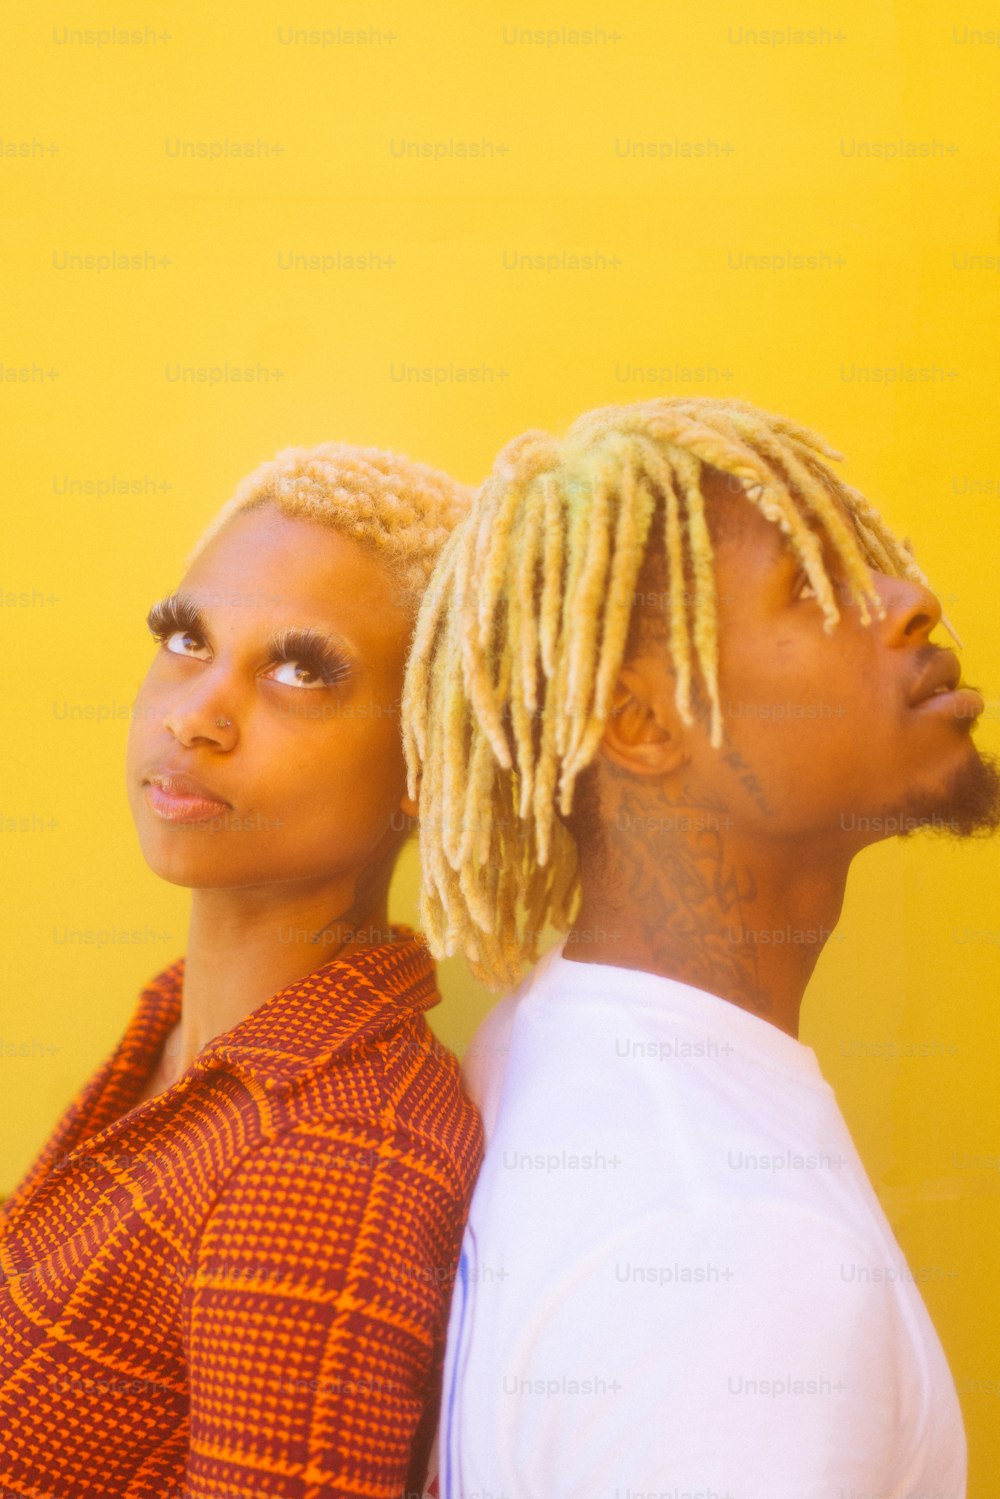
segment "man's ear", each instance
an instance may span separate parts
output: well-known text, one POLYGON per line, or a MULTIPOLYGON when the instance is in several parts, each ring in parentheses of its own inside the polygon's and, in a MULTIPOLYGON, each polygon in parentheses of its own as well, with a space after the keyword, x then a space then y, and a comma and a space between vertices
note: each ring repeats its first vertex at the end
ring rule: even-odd
POLYGON ((674 679, 661 663, 651 658, 640 658, 621 668, 612 696, 612 706, 600 745, 601 752, 615 764, 635 775, 656 778, 676 771, 690 759, 691 751, 687 728, 676 706, 674 679))
POLYGON ((401 799, 400 807, 403 813, 409 818, 417 821, 418 815, 418 802, 404 793, 401 799))

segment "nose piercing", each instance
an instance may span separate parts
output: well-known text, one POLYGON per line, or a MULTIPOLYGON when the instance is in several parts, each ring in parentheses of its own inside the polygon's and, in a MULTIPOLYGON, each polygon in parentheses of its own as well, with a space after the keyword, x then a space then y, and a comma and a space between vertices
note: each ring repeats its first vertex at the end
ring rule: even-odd
POLYGON ((232 726, 232 721, 224 718, 217 718, 215 721, 216 727, 221 728, 227 728, 232 726))

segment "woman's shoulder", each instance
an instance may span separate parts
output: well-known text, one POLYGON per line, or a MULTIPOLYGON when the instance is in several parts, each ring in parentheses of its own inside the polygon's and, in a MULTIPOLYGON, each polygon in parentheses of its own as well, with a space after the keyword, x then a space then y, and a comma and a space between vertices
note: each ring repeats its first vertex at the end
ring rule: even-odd
POLYGON ((317 1130, 335 1156, 342 1139, 367 1140, 388 1159, 411 1162, 434 1172, 461 1197, 468 1195, 482 1157, 483 1135, 480 1113, 466 1092, 455 1053, 433 1033, 422 1012, 399 1017, 357 1046, 344 1048, 303 1078, 294 1099, 295 1130, 317 1130))

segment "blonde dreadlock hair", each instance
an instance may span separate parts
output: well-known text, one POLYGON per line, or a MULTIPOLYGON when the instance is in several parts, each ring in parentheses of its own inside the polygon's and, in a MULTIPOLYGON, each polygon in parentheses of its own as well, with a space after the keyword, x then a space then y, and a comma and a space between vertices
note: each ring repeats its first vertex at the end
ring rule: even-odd
POLYGON ((662 398, 587 412, 560 438, 535 429, 509 443, 444 549, 417 620, 402 703, 409 795, 420 797, 421 917, 432 952, 442 958, 460 945, 476 976, 494 988, 517 982, 546 925, 568 929, 579 893, 576 843, 563 819, 571 814, 575 780, 597 753, 628 641, 636 586, 655 516, 664 548, 667 639, 679 713, 691 724, 694 669, 707 696, 712 746, 723 743, 713 553, 701 484, 705 470, 716 470, 786 536, 819 600, 828 632, 840 617, 816 525, 842 562, 847 588, 865 623, 884 610, 868 569, 927 583, 905 544, 892 535, 873 506, 822 462, 842 457, 819 436, 794 422, 739 401, 708 398, 662 398))
POLYGON ((328 526, 374 550, 389 567, 396 584, 396 599, 415 616, 440 550, 457 521, 467 512, 473 491, 441 471, 389 451, 331 442, 309 448, 289 446, 240 481, 234 494, 206 528, 187 560, 188 565, 234 515, 269 504, 288 517, 306 519, 328 526))

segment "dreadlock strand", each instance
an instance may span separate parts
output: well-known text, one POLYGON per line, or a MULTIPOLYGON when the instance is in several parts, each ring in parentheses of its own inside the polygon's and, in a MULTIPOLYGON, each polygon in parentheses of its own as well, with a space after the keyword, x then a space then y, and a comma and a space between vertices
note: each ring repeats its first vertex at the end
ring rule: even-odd
POLYGON ((669 463, 647 443, 644 458, 646 469, 662 496, 664 508, 663 536, 668 580, 669 648, 677 680, 675 700, 684 722, 693 723, 691 708, 691 641, 688 621, 682 523, 676 474, 669 463))
POLYGON ((512 552, 514 561, 508 594, 507 638, 501 662, 510 669, 511 683, 509 700, 511 733, 514 741, 513 760, 520 786, 520 807, 522 816, 529 802, 534 773, 533 714, 528 699, 534 684, 534 659, 527 660, 533 615, 531 598, 525 599, 525 578, 523 568, 525 544, 530 547, 533 528, 529 523, 512 552), (512 669, 512 658, 516 659, 516 669, 512 669))
POLYGON ((456 869, 468 862, 482 846, 488 827, 479 812, 487 796, 495 764, 491 746, 487 736, 477 732, 473 737, 466 780, 462 796, 461 835, 457 847, 450 861, 456 869))
POLYGON ((582 562, 573 612, 574 628, 568 643, 566 700, 564 712, 571 728, 562 755, 560 790, 565 788, 568 768, 589 722, 592 687, 595 673, 595 659, 602 600, 605 596, 605 582, 611 550, 611 525, 613 505, 613 475, 609 460, 600 463, 593 476, 594 496, 586 548, 582 562))
POLYGON ((413 670, 406 675, 401 702, 402 735, 407 771, 407 794, 416 800, 419 792, 421 762, 426 753, 427 737, 427 722, 422 709, 429 692, 429 662, 434 659, 435 643, 451 593, 453 559, 456 552, 466 544, 466 529, 455 527, 441 551, 439 568, 434 572, 419 614, 410 649, 413 670))
MULTIPOLYGON (((468 768, 468 744, 482 731, 475 719, 470 725, 468 718, 469 700, 464 689, 463 678, 461 671, 451 670, 444 675, 437 705, 437 723, 435 731, 440 737, 443 748, 439 793, 442 799, 442 827, 445 856, 454 868, 463 838, 463 815, 468 768)), ((443 645, 445 652, 457 652, 456 626, 459 620, 452 615, 443 645)))
POLYGON ((544 526, 543 578, 539 620, 539 641, 543 670, 549 679, 554 675, 560 612, 560 600, 565 548, 561 497, 555 476, 551 473, 543 476, 544 526))
POLYGON ((511 766, 510 751, 503 721, 503 712, 491 672, 492 635, 496 632, 499 620, 493 619, 486 639, 481 641, 477 623, 477 595, 472 583, 472 574, 482 559, 469 549, 469 555, 460 554, 460 561, 463 565, 461 593, 457 595, 454 610, 461 627, 456 649, 457 657, 461 664, 461 679, 472 713, 481 729, 488 735, 498 762, 507 769, 511 766))
POLYGON ((479 569, 476 580, 478 640, 484 647, 488 641, 509 564, 509 555, 506 543, 510 535, 522 498, 520 488, 513 483, 503 487, 494 484, 492 513, 488 516, 484 513, 477 537, 476 553, 479 569))
POLYGON ((557 775, 557 752, 555 743, 557 719, 554 693, 547 693, 542 715, 541 741, 532 800, 532 818, 526 831, 533 833, 533 841, 539 865, 545 865, 549 857, 554 810, 554 797, 557 775))
POLYGON ((656 501, 634 461, 623 466, 620 478, 620 493, 611 567, 601 619, 600 645, 588 720, 572 754, 564 760, 562 775, 566 782, 572 783, 582 768, 588 764, 605 729, 614 687, 624 650, 635 599, 635 586, 641 567, 645 545, 656 501))
POLYGON ((700 483, 700 470, 698 464, 683 452, 677 454, 675 464, 685 506, 688 549, 694 586, 692 642, 711 707, 710 741, 716 748, 721 742, 721 712, 717 674, 717 627, 712 545, 700 483))
POLYGON ((555 752, 561 757, 566 751, 572 726, 568 714, 569 676, 573 634, 577 623, 576 614, 581 575, 585 559, 589 514, 582 496, 592 497, 592 487, 576 477, 566 501, 569 513, 569 531, 567 539, 567 565, 554 667, 548 697, 558 705, 555 711, 555 752))
POLYGON ((519 679, 525 710, 534 715, 538 706, 537 681, 539 646, 539 622, 535 606, 536 575, 542 551, 544 528, 544 512, 538 507, 533 507, 525 525, 523 543, 514 567, 514 591, 518 600, 521 622, 519 679))

